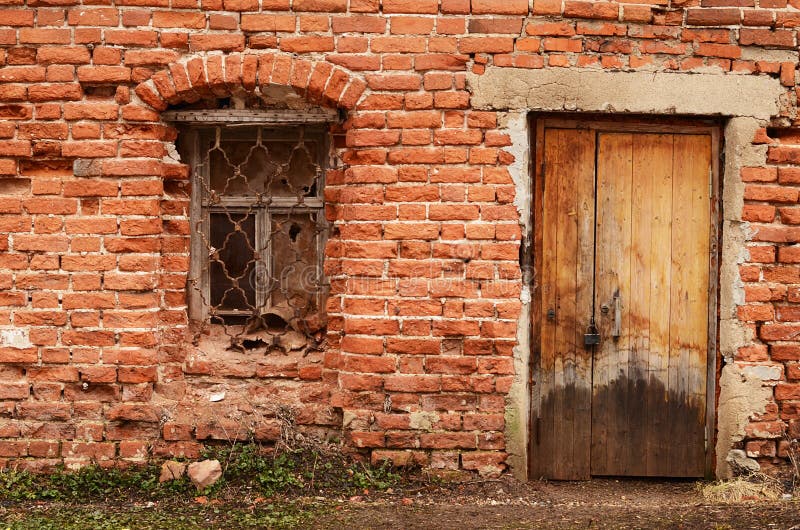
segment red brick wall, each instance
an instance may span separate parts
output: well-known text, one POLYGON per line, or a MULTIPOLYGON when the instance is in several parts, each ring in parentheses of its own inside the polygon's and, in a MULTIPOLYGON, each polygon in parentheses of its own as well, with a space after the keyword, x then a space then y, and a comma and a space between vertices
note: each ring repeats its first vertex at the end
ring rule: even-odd
POLYGON ((738 269, 744 286, 744 303, 738 307, 738 318, 752 330, 757 339, 753 344, 741 348, 737 360, 744 365, 769 367, 775 371, 774 401, 768 404, 764 414, 756 415, 746 429, 745 448, 749 456, 758 457, 763 463, 772 462, 774 457, 786 458, 789 447, 788 438, 800 438, 800 345, 797 341, 800 318, 800 307, 798 243, 798 184, 800 180, 800 144, 797 130, 788 128, 761 131, 753 143, 769 145, 764 166, 742 168, 741 179, 745 182, 743 220, 749 222, 752 234, 748 243, 749 260, 738 269))
MULTIPOLYGON (((797 1, 779 0, 644 0, 640 3, 528 0, 122 0, 83 6, 72 0, 19 2, 0 11, 0 328, 23 330, 31 344, 5 337, 0 353, 0 465, 23 463, 33 467, 111 459, 142 460, 147 454, 196 456, 201 440, 251 437, 273 440, 282 425, 281 406, 291 406, 296 426, 320 434, 344 428, 346 443, 381 457, 409 458, 434 467, 495 470, 504 468, 506 397, 515 375, 512 357, 520 311, 520 214, 514 205, 509 132, 499 128, 497 113, 471 110, 465 71, 481 74, 488 67, 685 71, 713 69, 720 74, 776 76, 787 89, 786 117, 795 115, 795 62, 751 59, 766 48, 796 50, 797 1), (270 83, 292 86, 314 102, 347 110, 347 122, 335 129, 340 166, 327 172, 327 211, 334 228, 327 246, 325 266, 330 282, 328 351, 311 357, 206 359, 188 341, 185 291, 188 266, 187 169, 164 158, 177 133, 159 118, 166 106, 209 93, 221 95, 270 83), (213 386, 240 398, 210 406, 205 391, 213 386)), ((799 436, 800 362, 800 291, 798 194, 800 135, 790 129, 770 138, 765 133, 754 141, 771 144, 763 167, 747 168, 744 219, 759 228, 741 271, 747 298, 738 315, 757 335, 736 361, 780 367, 772 408, 748 428, 747 448, 766 458, 786 450, 778 441, 782 427, 799 436)))

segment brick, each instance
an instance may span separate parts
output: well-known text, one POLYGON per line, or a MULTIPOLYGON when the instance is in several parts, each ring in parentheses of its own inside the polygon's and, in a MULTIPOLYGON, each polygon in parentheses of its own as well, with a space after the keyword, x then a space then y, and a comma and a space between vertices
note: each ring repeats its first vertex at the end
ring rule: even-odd
POLYGON ((179 56, 177 52, 169 51, 130 50, 127 50, 124 56, 125 64, 130 67, 145 66, 151 65, 160 66, 166 65, 177 60, 179 56))
POLYGON ((301 37, 287 37, 280 40, 280 49, 284 51, 298 53, 334 51, 334 41, 332 37, 312 36, 303 36, 301 37))
POLYGON ((180 28, 201 29, 206 27, 206 16, 202 13, 163 11, 157 11, 152 14, 152 23, 153 27, 170 28, 180 28))
POLYGON ((5 26, 34 26, 34 10, 30 9, 4 9, 0 14, 0 25, 5 26))
POLYGON ((244 35, 230 34, 202 34, 194 33, 189 35, 189 46, 192 51, 210 51, 214 50, 221 51, 242 51, 244 48, 244 35))
POLYGON ((459 40, 458 46, 459 52, 468 54, 471 53, 503 53, 513 51, 514 43, 513 39, 509 37, 465 37, 459 40))
POLYGON ((476 447, 476 438, 474 434, 470 433, 461 433, 453 432, 451 433, 424 433, 420 435, 420 446, 424 448, 443 449, 454 449, 458 448, 465 449, 472 449, 476 447))
POLYGON ((38 102, 60 100, 79 100, 83 97, 83 92, 79 84, 66 83, 64 84, 37 85, 29 87, 28 94, 29 100, 33 102, 38 102))
POLYGON ((114 8, 73 8, 68 11, 67 21, 69 25, 80 26, 117 26, 119 22, 119 10, 114 8))
POLYGON ((688 25, 705 26, 717 26, 734 25, 740 22, 740 9, 701 9, 691 8, 687 10, 686 21, 688 25))
POLYGON ((436 14, 438 11, 438 0, 382 0, 383 12, 388 14, 393 13, 426 14, 436 14))
POLYGON ((532 13, 536 15, 559 15, 562 11, 562 4, 561 0, 533 0, 533 8, 532 13))
MULTIPOLYGON (((433 31, 435 20, 431 18, 421 17, 410 17, 396 16, 391 19, 390 33, 395 34, 410 34, 425 35, 429 34, 433 31)), ((377 33, 382 33, 385 26, 376 24, 375 27, 377 33)))
POLYGON ((524 15, 528 14, 528 0, 472 0, 471 5, 471 12, 474 14, 499 14, 512 15, 517 14, 524 15))
POLYGON ((296 23, 294 16, 282 15, 250 14, 243 14, 241 20, 241 28, 245 31, 268 31, 273 32, 277 31, 286 32, 294 32, 296 23))
POLYGON ((800 399, 800 384, 778 384, 775 389, 775 398, 779 400, 792 399, 800 399))
POLYGON ((546 36, 555 36, 570 37, 576 35, 575 25, 567 22, 538 22, 527 24, 525 30, 527 35, 546 36))
POLYGON ((154 406, 149 405, 129 404, 114 404, 107 408, 104 413, 104 417, 110 421, 125 421, 148 422, 158 422, 159 418, 154 406))
POLYGON ((798 189, 769 185, 763 185, 749 184, 745 186, 745 193, 744 195, 746 200, 785 202, 797 202, 798 198, 798 189))
POLYGON ((705 44, 705 43, 697 46, 695 53, 700 56, 709 56, 733 59, 739 58, 741 55, 741 49, 737 46, 733 45, 715 44, 705 44))
POLYGON ((7 83, 13 83, 17 82, 21 83, 40 82, 45 81, 45 68, 38 66, 9 66, 0 68, 0 82, 7 83))
POLYGON ((743 220, 755 222, 771 222, 775 219, 776 210, 775 206, 755 204, 748 204, 743 206, 742 216, 743 220))
POLYGON ((124 83, 131 81, 131 72, 130 68, 119 66, 80 66, 77 72, 79 81, 89 83, 124 83))
POLYGON ((37 51, 36 57, 39 64, 88 64, 90 61, 90 54, 88 48, 81 46, 68 47, 66 46, 42 46, 37 51))
POLYGON ((609 2, 593 2, 566 0, 564 4, 564 17, 599 19, 614 20, 618 18, 619 8, 617 4, 609 2))
POLYGON ((71 39, 69 29, 34 29, 24 28, 19 30, 19 42, 22 44, 28 43, 33 44, 69 44, 71 39))
POLYGON ((140 30, 104 30, 105 44, 110 45, 136 46, 151 47, 155 47, 157 43, 158 35, 156 31, 140 30))
POLYGON ((119 111, 119 105, 112 103, 76 103, 66 103, 64 106, 64 118, 68 120, 94 119, 103 120, 110 120, 117 119, 119 111))
POLYGON ((347 0, 295 0, 292 5, 293 9, 297 11, 326 12, 342 12, 347 10, 347 0))
POLYGON ((784 48, 793 48, 795 45, 795 40, 793 32, 786 30, 776 30, 760 29, 742 28, 739 32, 739 43, 742 45, 749 45, 766 46, 784 48))

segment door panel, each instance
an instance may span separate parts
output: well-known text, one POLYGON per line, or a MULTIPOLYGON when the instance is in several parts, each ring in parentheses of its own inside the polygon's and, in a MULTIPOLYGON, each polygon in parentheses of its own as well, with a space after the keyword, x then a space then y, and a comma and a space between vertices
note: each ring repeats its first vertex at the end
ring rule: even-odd
POLYGON ((592 474, 607 475, 624 474, 624 451, 619 450, 619 443, 627 443, 630 399, 634 389, 628 388, 634 379, 629 379, 630 346, 632 338, 630 293, 632 232, 632 208, 633 134, 601 133, 598 140, 597 167, 597 218, 595 287, 598 310, 597 321, 601 342, 595 349, 592 406, 592 474), (620 336, 612 337, 617 331, 620 336))
MULTIPOLYGON (((642 334, 635 346, 647 351, 647 366, 644 374, 649 388, 667 387, 669 364, 671 266, 662 266, 671 254, 673 189, 673 135, 648 135, 640 139, 642 156, 636 157, 634 163, 634 180, 642 183, 641 198, 644 206, 633 214, 640 221, 641 227, 636 226, 637 238, 641 243, 638 253, 641 257, 643 265, 637 271, 637 280, 649 282, 649 301, 637 307, 647 318, 648 329, 642 329, 642 334)), ((644 397, 645 417, 644 453, 646 462, 643 476, 664 476, 669 474, 668 447, 673 441, 664 435, 670 419, 657 412, 658 407, 667 397, 664 392, 647 392, 644 397)), ((640 289, 644 290, 648 287, 642 284, 640 289)))
POLYGON ((674 206, 673 212, 670 331, 670 401, 681 406, 670 407, 670 430, 674 430, 674 440, 686 440, 685 444, 678 444, 671 463, 677 475, 690 474, 692 470, 701 474, 704 439, 707 348, 708 338, 707 318, 708 310, 708 267, 709 239, 707 231, 700 229, 710 224, 708 176, 710 161, 710 142, 708 136, 692 135, 675 136, 673 187, 674 206))
POLYGON ((594 222, 594 177, 595 135, 591 130, 549 129, 545 138, 544 147, 547 160, 543 198, 544 212, 542 242, 544 255, 550 257, 543 262, 541 278, 542 308, 545 314, 541 324, 541 379, 539 388, 542 398, 542 416, 538 426, 540 463, 538 474, 564 480, 589 478, 591 352, 583 349, 583 336, 590 319, 592 303, 592 262, 594 222), (559 453, 563 458, 547 457, 559 453))
POLYGON ((594 475, 645 476, 700 476, 704 475, 707 374, 710 227, 712 223, 710 185, 712 143, 710 134, 609 131, 594 129, 543 128, 544 169, 541 188, 540 300, 537 389, 540 397, 532 443, 533 474, 558 479, 579 479, 594 475), (601 339, 597 346, 584 346, 583 337, 594 316, 601 339))

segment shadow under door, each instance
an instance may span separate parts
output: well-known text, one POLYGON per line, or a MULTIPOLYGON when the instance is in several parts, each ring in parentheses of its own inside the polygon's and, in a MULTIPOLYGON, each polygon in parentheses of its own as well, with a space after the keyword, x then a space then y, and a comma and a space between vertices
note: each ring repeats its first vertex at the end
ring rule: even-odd
POLYGON ((717 128, 706 126, 656 126, 544 120, 537 120, 537 156, 534 269, 534 341, 532 374, 531 477, 571 480, 600 476, 645 476, 700 477, 707 471, 709 384, 713 362, 714 310, 716 270, 716 212, 714 186, 717 128))

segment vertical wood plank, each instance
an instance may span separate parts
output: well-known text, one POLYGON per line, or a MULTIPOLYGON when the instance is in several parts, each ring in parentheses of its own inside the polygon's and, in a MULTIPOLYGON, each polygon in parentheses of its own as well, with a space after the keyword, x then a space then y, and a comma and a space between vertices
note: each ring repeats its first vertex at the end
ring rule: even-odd
POLYGON ((646 474, 646 457, 644 451, 646 443, 646 428, 648 416, 647 401, 650 342, 650 282, 652 231, 652 215, 654 196, 654 174, 659 171, 660 160, 652 155, 657 155, 659 135, 649 134, 638 134, 633 136, 632 155, 632 187, 635 191, 636 200, 631 201, 631 229, 629 310, 628 333, 630 337, 630 346, 627 387, 624 396, 627 415, 623 421, 628 421, 628 450, 624 451, 626 457, 623 462, 622 474, 629 476, 641 476, 646 474))
POLYGON ((568 372, 567 389, 572 389, 568 408, 574 411, 573 423, 573 432, 572 479, 590 479, 591 419, 591 392, 593 347, 586 347, 583 342, 583 338, 591 322, 594 300, 593 288, 595 240, 595 180, 596 131, 583 129, 580 133, 580 165, 575 169, 579 176, 576 184, 577 204, 577 225, 578 245, 576 275, 576 320, 575 341, 576 345, 573 371, 568 372))
MULTIPOLYGON (((688 312, 686 282, 690 280, 689 265, 690 236, 686 232, 692 228, 692 216, 691 185, 685 165, 686 144, 680 135, 676 135, 674 145, 673 202, 673 222, 671 264, 670 344, 668 398, 669 402, 667 435, 669 440, 685 440, 688 430, 685 421, 681 421, 682 412, 675 409, 676 405, 686 402, 688 380, 686 372, 688 368, 688 357, 681 343, 686 331, 676 327, 684 326, 690 317, 688 312)), ((667 471, 672 472, 677 466, 684 467, 680 460, 685 451, 670 444, 667 462, 667 471)))
POLYGON ((557 303, 557 285, 556 266, 559 248, 557 237, 558 215, 558 178, 560 163, 560 152, 558 147, 561 139, 560 130, 544 130, 545 169, 543 181, 542 250, 541 287, 542 309, 539 317, 541 324, 540 355, 540 370, 538 384, 541 399, 540 412, 536 427, 539 460, 537 464, 543 475, 550 477, 553 471, 552 460, 555 448, 554 439, 554 404, 553 399, 555 375, 556 321, 548 315, 555 310, 557 303))
POLYGON ((720 187, 720 128, 710 129, 711 141, 710 219, 709 256, 709 274, 708 319, 706 369, 705 464, 704 468, 706 480, 710 480, 714 477, 715 455, 716 426, 714 421, 717 402, 716 393, 716 383, 717 366, 721 367, 722 357, 718 350, 717 334, 718 328, 719 262, 720 222, 721 218, 720 187))
POLYGON ((689 382, 690 408, 692 412, 690 437, 688 442, 687 474, 698 475, 704 474, 706 406, 708 351, 708 310, 710 289, 709 264, 711 212, 711 135, 693 135, 687 138, 691 140, 693 222, 695 229, 692 233, 692 275, 696 280, 692 285, 693 292, 690 298, 692 318, 690 322, 691 340, 689 363, 689 382))
POLYGON ((558 147, 560 155, 558 167, 558 178, 557 185, 558 189, 556 238, 558 249, 556 264, 556 273, 557 293, 555 327, 554 388, 553 400, 554 430, 553 437, 559 452, 564 454, 554 459, 554 478, 562 478, 570 476, 574 449, 573 428, 574 414, 570 407, 571 403, 568 379, 574 376, 574 371, 577 304, 577 290, 576 279, 578 247, 576 190, 579 176, 572 162, 579 160, 579 156, 572 158, 567 155, 574 149, 581 149, 576 137, 580 130, 559 130, 561 141, 558 147))
POLYGON ((625 449, 629 436, 627 421, 628 364, 630 348, 630 279, 633 135, 626 133, 599 133, 598 138, 597 165, 597 220, 595 280, 596 302, 598 306, 605 306, 608 310, 599 314, 598 325, 602 339, 595 352, 592 400, 592 444, 591 465, 592 473, 598 475, 621 475, 624 469, 625 449), (621 336, 612 338, 615 321, 615 296, 622 307, 621 336))
POLYGON ((677 476, 702 475, 704 460, 704 434, 707 348, 708 266, 710 207, 709 193, 711 140, 709 135, 676 135, 674 144, 672 264, 672 275, 670 319, 669 393, 671 402, 670 431, 675 439, 686 440, 681 444, 676 444, 671 455, 670 471, 677 476))
POLYGON ((651 166, 650 249, 650 268, 645 274, 645 280, 649 282, 650 296, 647 310, 648 330, 647 391, 645 397, 646 414, 644 451, 646 464, 644 474, 648 476, 659 476, 667 473, 667 457, 672 441, 663 435, 667 426, 666 405, 668 401, 668 387, 671 261, 667 257, 671 255, 673 146, 673 134, 656 135, 646 147, 642 144, 642 151, 634 163, 638 174, 646 173, 651 166))
POLYGON ((542 257, 542 311, 540 392, 542 396, 539 424, 539 455, 550 460, 549 477, 559 479, 589 478, 589 447, 588 443, 590 423, 588 402, 592 360, 583 347, 582 338, 591 310, 591 279, 593 219, 594 133, 586 130, 566 129, 547 129, 545 133, 545 168, 543 198, 542 257), (551 309, 555 318, 546 316, 551 309))
POLYGON ((531 399, 529 422, 530 430, 528 467, 530 480, 536 480, 547 476, 549 468, 546 464, 547 460, 542 451, 541 441, 542 389, 542 342, 544 317, 542 276, 543 272, 544 190, 545 128, 542 120, 531 121, 535 131, 534 193, 532 218, 533 238, 533 252, 532 261, 534 269, 531 275, 532 283, 532 297, 531 320, 532 330, 530 376, 529 382, 531 399))
MULTIPOLYGON (((192 179, 190 205, 190 247, 192 256, 204 256, 204 240, 208 241, 208 222, 201 206, 203 201, 203 187, 200 183, 204 176, 195 173, 204 170, 200 166, 201 141, 197 129, 190 128, 184 134, 184 140, 190 154, 188 162, 192 170, 192 179)), ((206 288, 208 281, 203 266, 204 260, 198 259, 191 259, 188 280, 189 287, 187 291, 189 318, 200 323, 206 320, 207 314, 207 309, 205 301, 209 300, 206 288)))

